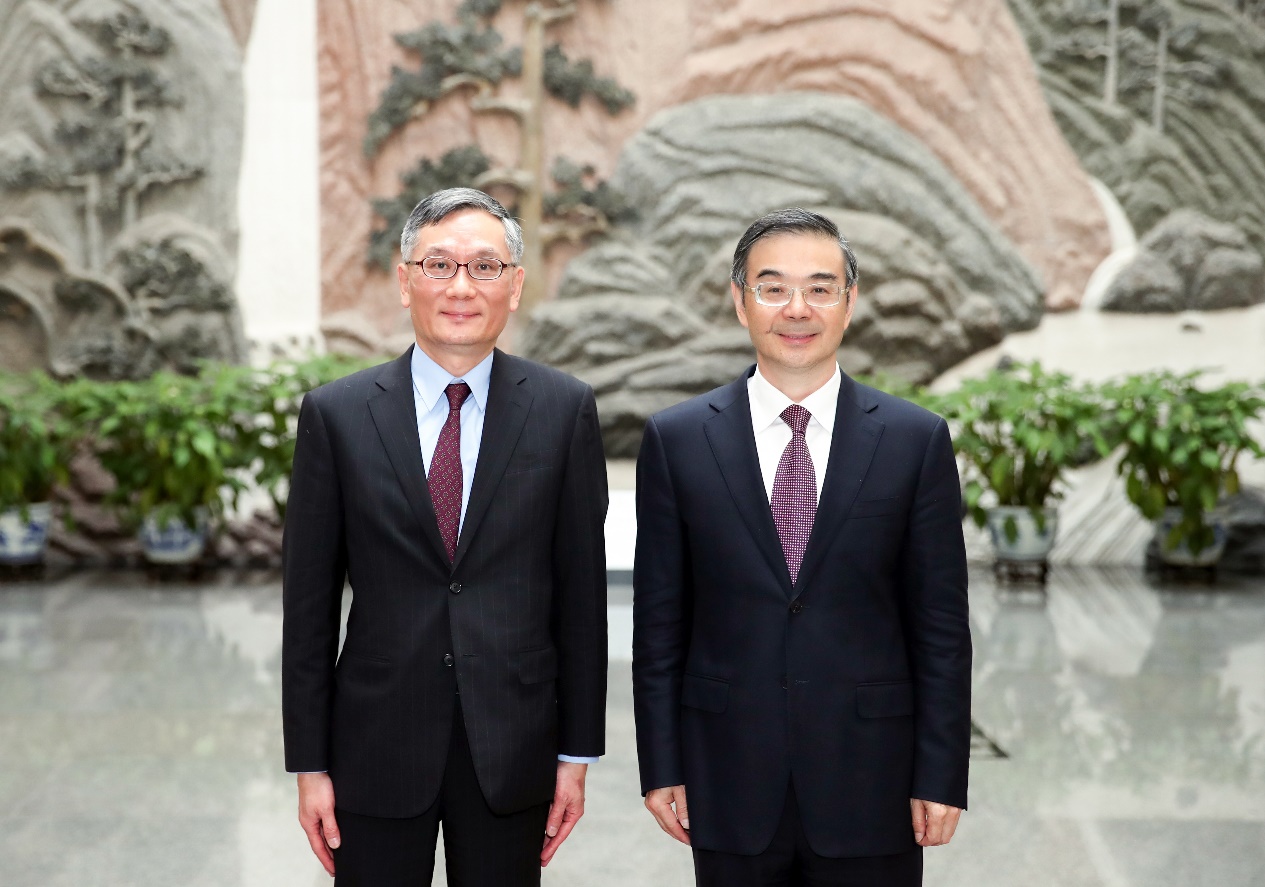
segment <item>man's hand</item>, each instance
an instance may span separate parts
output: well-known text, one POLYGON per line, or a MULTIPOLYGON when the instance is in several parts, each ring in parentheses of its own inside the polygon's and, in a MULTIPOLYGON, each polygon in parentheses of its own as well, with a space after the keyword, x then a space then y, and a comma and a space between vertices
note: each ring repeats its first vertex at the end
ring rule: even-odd
POLYGON ((557 767, 555 794, 546 823, 546 832, 541 853, 541 865, 546 867, 584 813, 585 781, 588 764, 559 761, 557 767))
POLYGON ((910 800, 913 827, 916 843, 924 847, 944 845, 949 843, 956 829, 962 810, 948 805, 917 799, 910 800))
POLYGON ((334 814, 334 793, 331 779, 326 773, 301 773, 297 777, 299 800, 299 820, 314 853, 330 876, 336 874, 332 851, 340 846, 340 837, 334 814))
POLYGON ((685 789, 683 785, 653 789, 645 795, 645 806, 653 814, 659 825, 666 833, 686 845, 690 845, 688 809, 685 789))

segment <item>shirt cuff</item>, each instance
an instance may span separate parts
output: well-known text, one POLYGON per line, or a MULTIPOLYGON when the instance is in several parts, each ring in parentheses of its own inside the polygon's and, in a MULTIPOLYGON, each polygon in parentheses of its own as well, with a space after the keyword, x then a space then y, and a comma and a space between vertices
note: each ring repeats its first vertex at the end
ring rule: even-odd
POLYGON ((584 764, 595 764, 599 761, 599 757, 579 756, 574 756, 559 754, 557 759, 561 762, 584 764))

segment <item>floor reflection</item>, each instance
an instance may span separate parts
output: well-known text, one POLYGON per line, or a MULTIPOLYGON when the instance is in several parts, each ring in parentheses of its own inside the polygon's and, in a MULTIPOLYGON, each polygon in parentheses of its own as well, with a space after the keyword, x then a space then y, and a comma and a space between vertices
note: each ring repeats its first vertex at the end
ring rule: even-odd
POLYGON ((1228 580, 1215 589, 1159 585, 1138 571, 1063 567, 1052 572, 1045 602, 1014 596, 982 573, 974 575, 971 595, 976 653, 974 719, 1010 756, 1004 763, 984 762, 973 767, 972 798, 984 808, 968 815, 963 852, 936 859, 950 883, 1025 883, 1130 885, 1265 884, 1265 809, 1259 802, 1265 789, 1265 583, 1228 580), (1004 831, 997 820, 1011 817, 1026 824, 1021 847, 1000 853, 984 842, 1004 831), (1192 874, 1194 860, 1204 861, 1199 875, 1192 874))
MULTIPOLYGON (((972 619, 976 650, 972 805, 952 846, 927 853, 928 883, 947 885, 1216 885, 1256 887, 1265 880, 1265 583, 1228 582, 1213 590, 1156 585, 1138 571, 1058 567, 1052 572, 1046 596, 1008 593, 983 569, 972 575, 972 619)), ((5 887, 72 885, 303 885, 326 884, 295 824, 293 783, 281 770, 279 723, 280 589, 273 576, 223 575, 194 584, 157 585, 136 574, 75 574, 50 582, 0 585, 0 878, 5 887)), ((612 655, 608 754, 591 772, 587 820, 545 875, 545 885, 690 884, 689 853, 660 835, 638 798, 628 662, 618 650, 612 655)), ((623 596, 613 603, 615 621, 626 616, 623 596)))

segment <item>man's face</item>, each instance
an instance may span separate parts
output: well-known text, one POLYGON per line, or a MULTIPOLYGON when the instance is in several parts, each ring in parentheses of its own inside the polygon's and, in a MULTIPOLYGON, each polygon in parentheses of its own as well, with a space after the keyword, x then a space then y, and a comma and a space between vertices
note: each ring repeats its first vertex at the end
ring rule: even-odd
POLYGON ((490 352, 507 323, 509 314, 518 308, 524 274, 522 267, 509 267, 511 259, 502 222, 487 212, 471 208, 453 213, 438 223, 419 229, 417 243, 409 259, 420 261, 428 257, 441 256, 462 263, 481 258, 496 258, 506 265, 498 279, 490 281, 473 280, 464 266, 451 279, 439 280, 427 277, 419 266, 401 263, 397 268, 402 306, 408 308, 418 344, 430 355, 482 355, 490 352))
MULTIPOLYGON (((759 305, 753 292, 730 283, 738 320, 747 328, 756 350, 761 372, 768 376, 780 373, 809 374, 833 365, 844 333, 849 324, 856 298, 855 284, 838 305, 822 308, 808 306, 801 291, 794 293, 790 303, 782 307, 759 305)), ((747 284, 752 287, 761 283, 781 282, 798 288, 813 283, 845 284, 845 271, 842 251, 836 241, 828 237, 811 233, 785 233, 765 237, 753 245, 747 260, 747 284)))

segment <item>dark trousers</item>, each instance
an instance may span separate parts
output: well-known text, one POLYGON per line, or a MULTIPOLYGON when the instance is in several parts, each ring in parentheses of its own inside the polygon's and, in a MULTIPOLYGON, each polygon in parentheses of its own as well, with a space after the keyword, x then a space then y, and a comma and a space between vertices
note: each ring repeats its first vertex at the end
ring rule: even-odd
POLYGON ((460 710, 458 704, 442 787, 434 804, 420 816, 406 819, 391 819, 366 816, 336 809, 335 817, 341 833, 341 847, 335 851, 336 887, 418 887, 432 883, 437 832, 442 821, 447 880, 450 887, 535 887, 541 883, 540 858, 549 803, 508 815, 497 815, 488 806, 479 787, 460 710))
POLYGON ((693 850, 697 887, 919 887, 922 882, 922 847, 915 847, 909 852, 887 856, 840 858, 823 857, 813 852, 807 841, 792 786, 788 791, 783 814, 770 846, 760 854, 749 856, 698 849, 693 850))

